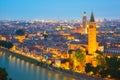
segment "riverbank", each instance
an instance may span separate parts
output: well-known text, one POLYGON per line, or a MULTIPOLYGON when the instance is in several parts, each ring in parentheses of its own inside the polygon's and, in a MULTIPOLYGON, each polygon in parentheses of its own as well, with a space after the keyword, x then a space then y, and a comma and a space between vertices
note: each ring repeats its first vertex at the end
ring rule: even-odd
POLYGON ((37 60, 30 58, 26 56, 24 56, 20 54, 7 50, 9 49, 0 48, 0 51, 7 53, 8 56, 11 55, 21 59, 25 59, 23 60, 28 61, 32 63, 37 64, 39 62, 37 60))
POLYGON ((53 71, 63 74, 76 78, 82 80, 103 80, 101 78, 97 78, 89 76, 85 75, 87 74, 82 74, 78 73, 68 70, 66 70, 59 68, 54 67, 45 63, 43 63, 31 58, 17 53, 7 50, 9 49, 0 48, 0 51, 6 53, 7 53, 8 56, 11 55, 24 60, 39 66, 53 71))

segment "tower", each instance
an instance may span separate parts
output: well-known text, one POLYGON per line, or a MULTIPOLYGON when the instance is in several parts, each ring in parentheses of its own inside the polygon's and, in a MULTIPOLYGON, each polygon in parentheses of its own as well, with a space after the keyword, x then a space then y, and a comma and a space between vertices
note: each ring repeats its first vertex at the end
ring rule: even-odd
POLYGON ((86 34, 87 34, 87 19, 86 12, 84 12, 83 15, 83 33, 86 34))
POLYGON ((96 22, 95 21, 93 12, 91 13, 90 22, 88 24, 88 54, 94 54, 97 49, 97 45, 96 36, 96 22))

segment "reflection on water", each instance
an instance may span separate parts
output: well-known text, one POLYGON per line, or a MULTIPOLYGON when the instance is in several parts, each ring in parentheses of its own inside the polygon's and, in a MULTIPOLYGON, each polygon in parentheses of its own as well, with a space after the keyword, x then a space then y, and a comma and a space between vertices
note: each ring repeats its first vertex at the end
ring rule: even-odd
POLYGON ((69 76, 55 72, 49 70, 44 68, 42 68, 26 61, 20 59, 10 55, 10 56, 3 54, 5 55, 1 54, 0 55, 0 67, 5 67, 9 75, 9 77, 10 77, 14 80, 77 80, 73 78, 72 78, 69 76))

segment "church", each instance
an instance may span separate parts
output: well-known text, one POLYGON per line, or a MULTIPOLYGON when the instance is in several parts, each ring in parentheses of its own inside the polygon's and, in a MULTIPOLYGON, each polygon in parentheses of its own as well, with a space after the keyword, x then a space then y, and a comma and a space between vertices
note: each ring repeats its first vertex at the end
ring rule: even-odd
MULTIPOLYGON (((82 50, 82 53, 83 51, 86 57, 85 63, 90 63, 94 66, 98 65, 97 64, 95 58, 97 54, 96 52, 98 51, 103 52, 104 51, 104 47, 103 46, 99 46, 99 43, 97 41, 97 28, 96 30, 97 23, 95 21, 93 11, 91 14, 90 20, 87 24, 86 20, 87 21, 86 17, 86 13, 84 11, 83 22, 83 29, 84 35, 85 33, 88 38, 87 39, 87 43, 77 42, 70 42, 69 46, 69 50, 73 51, 72 55, 71 53, 70 55, 70 59, 75 59, 74 58, 75 52, 75 50, 79 50, 78 49, 82 50)), ((75 64, 74 60, 73 61, 73 65, 75 65, 75 64)))

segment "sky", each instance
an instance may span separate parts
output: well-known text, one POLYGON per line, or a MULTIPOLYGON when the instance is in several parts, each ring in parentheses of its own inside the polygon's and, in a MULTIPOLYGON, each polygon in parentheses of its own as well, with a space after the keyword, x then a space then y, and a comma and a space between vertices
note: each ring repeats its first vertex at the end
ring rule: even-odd
POLYGON ((120 17, 120 0, 0 0, 0 20, 28 20, 45 19, 54 19, 59 20, 64 19, 62 20, 69 19, 67 20, 77 19, 81 19, 84 11, 88 12, 87 13, 88 19, 90 15, 93 10, 95 17, 99 19, 103 18, 114 19, 119 19, 120 17))

